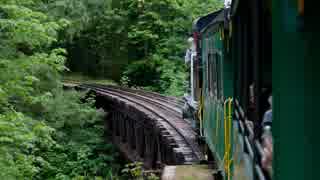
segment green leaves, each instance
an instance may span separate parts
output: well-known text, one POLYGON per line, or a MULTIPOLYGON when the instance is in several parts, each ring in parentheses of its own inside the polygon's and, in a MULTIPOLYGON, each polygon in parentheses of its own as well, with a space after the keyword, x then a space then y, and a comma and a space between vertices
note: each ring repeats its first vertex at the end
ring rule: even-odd
MULTIPOLYGON (((65 65, 67 56, 70 58, 68 62, 70 68, 85 71, 97 76, 108 76, 117 80, 121 72, 129 61, 133 63, 125 69, 123 80, 130 86, 139 86, 166 94, 179 96, 184 92, 185 72, 182 60, 186 46, 186 34, 190 31, 192 20, 196 17, 218 8, 217 0, 146 0, 142 1, 130 0, 118 1, 104 0, 54 0, 50 1, 36 0, 0 0, 0 170, 0 179, 81 179, 99 177, 111 177, 113 172, 119 168, 115 163, 115 153, 112 145, 106 143, 102 138, 104 133, 102 113, 97 112, 93 107, 94 101, 91 99, 84 102, 80 100, 83 95, 75 92, 63 92, 60 79, 61 73, 68 70, 65 65), (64 49, 59 47, 66 47, 69 53, 64 49)), ((137 177, 141 175, 141 169, 137 167, 128 167, 131 175, 137 177)))
POLYGON ((130 64, 124 72, 122 78, 122 84, 132 87, 136 86, 145 88, 145 89, 154 91, 162 93, 168 95, 178 96, 182 96, 185 90, 186 86, 186 78, 184 66, 183 64, 179 64, 179 62, 166 60, 161 56, 154 55, 149 59, 144 61, 140 61, 130 64))
POLYGON ((129 65, 123 73, 122 82, 129 86, 141 86, 146 89, 155 91, 169 95, 180 96, 184 93, 186 86, 186 77, 185 68, 183 64, 183 60, 187 46, 187 35, 191 32, 192 22, 197 18, 210 12, 217 10, 223 6, 222 2, 218 0, 177 0, 173 1, 167 0, 148 0, 137 2, 139 1, 127 0, 126 5, 128 10, 130 26, 128 33, 129 45, 132 45, 129 50, 134 52, 139 55, 135 57, 128 56, 134 60, 142 60, 129 65), (139 6, 138 10, 132 7, 139 6))
POLYGON ((36 141, 36 133, 32 130, 34 126, 37 126, 37 122, 24 116, 23 114, 15 112, 8 112, 8 113, 0 115, 0 162, 0 166, 2 169, 5 168, 5 171, 1 171, 0 175, 1 179, 5 177, 9 179, 18 179, 23 177, 32 178, 35 174, 37 172, 37 168, 32 165, 33 161, 33 156, 29 153, 34 147, 33 142, 36 141))
POLYGON ((126 176, 128 177, 126 178, 141 180, 143 179, 143 171, 142 167, 143 163, 139 162, 133 162, 135 163, 126 164, 124 169, 121 172, 126 176))
POLYGON ((67 69, 65 63, 67 53, 65 49, 57 48, 58 39, 65 28, 69 28, 72 22, 52 15, 51 5, 39 0, 0 0, 0 170, 0 179, 14 180, 19 179, 70 179, 78 177, 93 177, 97 175, 108 176, 106 170, 110 170, 111 164, 114 160, 112 146, 107 146, 102 137, 104 132, 102 124, 102 118, 103 114, 98 112, 93 106, 94 101, 83 102, 79 100, 84 96, 76 92, 64 92, 61 85, 60 74, 67 69))
MULTIPOLYGON (((34 11, 31 9, 23 6, 15 5, 3 5, 0 9, 7 14, 7 18, 0 18, 0 27, 2 27, 2 32, 4 35, 4 41, 10 44, 12 48, 16 48, 17 51, 21 51, 24 53, 28 53, 36 48, 49 47, 52 43, 57 41, 57 35, 58 31, 62 28, 59 23, 49 20, 48 16, 42 12, 34 11)), ((60 20, 61 25, 65 25, 61 22, 64 22, 60 20)))

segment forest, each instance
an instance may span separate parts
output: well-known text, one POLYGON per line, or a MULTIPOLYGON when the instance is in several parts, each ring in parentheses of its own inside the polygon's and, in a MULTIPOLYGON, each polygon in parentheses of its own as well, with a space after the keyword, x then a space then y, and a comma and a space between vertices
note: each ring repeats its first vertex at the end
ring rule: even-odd
POLYGON ((115 177, 125 177, 121 171, 124 167, 119 162, 119 155, 111 143, 105 140, 104 136, 103 117, 105 113, 94 108, 94 97, 84 98, 84 94, 76 91, 64 91, 62 87, 63 79, 71 74, 75 73, 94 78, 109 79, 123 86, 138 87, 168 95, 177 96, 182 96, 186 85, 186 67, 184 63, 184 57, 187 46, 187 40, 192 30, 192 22, 198 17, 218 9, 223 6, 223 2, 219 0, 0 0, 0 179, 12 180, 29 179, 41 180, 48 179, 101 179, 115 177))

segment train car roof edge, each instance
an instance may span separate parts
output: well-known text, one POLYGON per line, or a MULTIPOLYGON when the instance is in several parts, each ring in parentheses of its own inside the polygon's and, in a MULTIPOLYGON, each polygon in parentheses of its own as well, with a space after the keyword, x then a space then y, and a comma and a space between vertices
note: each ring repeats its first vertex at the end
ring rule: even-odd
POLYGON ((208 26, 216 17, 216 15, 217 17, 222 10, 223 12, 223 9, 216 11, 208 14, 204 16, 200 17, 195 20, 194 20, 192 28, 193 33, 194 32, 202 32, 202 30, 208 26))
POLYGON ((225 9, 221 9, 221 10, 215 12, 217 13, 216 17, 201 30, 201 33, 205 32, 208 28, 218 23, 224 23, 225 21, 225 9))

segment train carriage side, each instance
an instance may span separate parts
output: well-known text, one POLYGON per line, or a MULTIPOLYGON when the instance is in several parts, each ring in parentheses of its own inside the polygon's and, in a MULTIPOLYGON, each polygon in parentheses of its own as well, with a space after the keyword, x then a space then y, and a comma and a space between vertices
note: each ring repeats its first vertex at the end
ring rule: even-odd
POLYGON ((244 130, 241 131, 241 125, 239 125, 237 121, 233 121, 233 109, 234 75, 231 42, 231 31, 227 17, 228 9, 218 11, 219 15, 201 32, 203 75, 203 96, 204 100, 203 109, 203 134, 209 150, 208 157, 213 159, 218 169, 217 177, 223 179, 251 180, 254 177, 253 172, 253 158, 250 159, 250 154, 245 152, 245 145, 244 130))
POLYGON ((247 4, 234 1, 231 11, 232 17, 228 20, 228 10, 221 10, 214 20, 201 31, 201 56, 203 68, 203 88, 202 92, 203 98, 203 134, 208 147, 215 162, 224 179, 266 179, 267 177, 260 166, 261 150, 261 145, 258 138, 254 140, 253 136, 258 136, 256 129, 252 129, 246 122, 252 119, 258 125, 261 121, 263 107, 261 102, 264 98, 261 94, 265 93, 263 87, 270 84, 271 61, 270 42, 270 31, 268 15, 268 8, 265 7, 268 1, 263 1, 260 5, 253 1, 247 4), (254 111, 250 113, 250 87, 253 83, 253 96, 256 101, 253 105, 254 111), (256 18, 251 18, 254 13, 256 18), (265 33, 265 37, 261 35, 265 33), (232 107, 236 107, 234 111, 232 107), (234 102, 232 97, 235 97, 234 102))
POLYGON ((230 98, 232 94, 232 66, 224 61, 224 46, 225 48, 224 39, 224 22, 225 14, 224 10, 220 10, 215 18, 201 33, 201 38, 203 73, 203 89, 202 93, 203 99, 203 135, 209 150, 208 156, 212 155, 217 166, 222 174, 231 172, 231 162, 226 160, 231 158, 231 150, 232 146, 231 137, 231 128, 229 112, 232 113, 231 100, 230 98))
POLYGON ((190 70, 194 72, 193 85, 194 83, 193 89, 194 95, 193 93, 194 100, 198 102, 200 101, 202 85, 202 74, 203 68, 201 58, 202 60, 202 53, 201 55, 202 50, 201 41, 201 33, 206 26, 216 17, 218 13, 216 11, 205 16, 199 18, 194 21, 192 29, 194 42, 196 50, 196 54, 193 69, 190 70))
MULTIPOLYGON (((193 63, 190 70, 192 72, 193 78, 191 78, 192 83, 192 91, 191 89, 193 100, 198 104, 196 117, 195 115, 194 120, 196 122, 198 130, 202 128, 202 123, 200 122, 202 118, 202 111, 201 107, 202 101, 203 77, 203 70, 204 66, 202 60, 202 52, 203 48, 202 43, 202 33, 205 28, 214 20, 219 13, 220 12, 212 12, 195 20, 192 28, 194 44, 196 50, 194 59, 192 63, 193 63)), ((202 134, 199 130, 199 135, 202 134)))

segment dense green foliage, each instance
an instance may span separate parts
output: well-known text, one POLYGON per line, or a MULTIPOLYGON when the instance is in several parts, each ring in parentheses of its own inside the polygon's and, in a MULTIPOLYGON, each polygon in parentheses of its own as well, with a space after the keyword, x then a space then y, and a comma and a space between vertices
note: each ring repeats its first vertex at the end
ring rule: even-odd
POLYGON ((183 59, 185 48, 185 42, 194 18, 218 8, 222 4, 215 0, 124 0, 120 1, 104 0, 0 0, 0 170, 0 179, 78 179, 111 176, 115 169, 119 168, 115 162, 115 153, 111 145, 103 140, 102 113, 94 109, 92 97, 83 102, 83 95, 76 92, 66 92, 62 90, 61 75, 70 69, 88 75, 111 78, 129 86, 138 86, 163 93, 177 96, 182 95, 185 84, 185 68, 183 64, 183 59))
POLYGON ((183 93, 185 77, 185 69, 183 66, 183 60, 187 44, 186 41, 191 31, 192 22, 198 17, 218 9, 222 7, 222 1, 216 0, 123 0, 118 2, 113 1, 112 6, 98 6, 102 10, 98 13, 88 13, 88 19, 87 28, 81 31, 78 37, 72 42, 66 43, 70 54, 68 64, 71 70, 81 72, 91 76, 110 78, 117 81, 121 80, 129 85, 140 86, 166 94, 179 95, 183 93), (141 76, 142 72, 148 73, 141 76))
POLYGON ((111 145, 103 141, 102 113, 94 109, 93 100, 89 99, 84 102, 80 101, 82 95, 76 92, 64 92, 61 86, 60 75, 66 68, 64 67, 66 51, 55 46, 59 41, 59 35, 73 22, 51 15, 47 9, 48 5, 45 1, 35 0, 0 0, 0 170, 0 179, 12 180, 17 179, 66 179, 99 176, 107 176, 112 171, 111 167, 116 168, 114 164, 110 165, 114 160, 114 153, 111 145))
POLYGON ((140 88, 138 87, 143 87, 143 89, 148 90, 159 92, 164 94, 178 96, 182 96, 186 86, 185 65, 178 61, 170 61, 163 58, 163 57, 155 55, 149 59, 144 60, 140 61, 134 62, 128 66, 126 71, 124 71, 122 79, 121 78, 121 83, 126 86, 140 88))
POLYGON ((125 70, 122 78, 131 86, 140 86, 162 93, 169 95, 180 96, 185 92, 186 82, 186 69, 184 65, 184 54, 187 47, 186 41, 191 31, 192 23, 196 17, 206 14, 221 7, 221 3, 215 0, 199 1, 176 1, 164 0, 160 1, 156 0, 148 0, 144 1, 140 1, 140 5, 137 1, 128 1, 127 7, 137 7, 130 9, 128 14, 129 20, 128 42, 129 52, 133 50, 135 53, 129 53, 129 58, 138 61, 131 64, 125 70))

